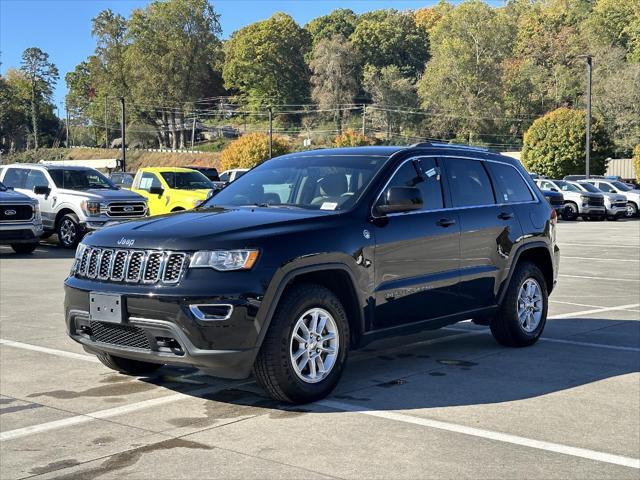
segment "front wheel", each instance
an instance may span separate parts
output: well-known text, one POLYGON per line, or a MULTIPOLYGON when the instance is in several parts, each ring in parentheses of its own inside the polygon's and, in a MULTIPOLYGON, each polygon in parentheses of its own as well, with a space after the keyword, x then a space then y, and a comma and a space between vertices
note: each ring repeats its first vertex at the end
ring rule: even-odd
POLYGON ((563 220, 569 221, 573 221, 578 219, 579 213, 578 206, 574 203, 570 202, 566 204, 565 205, 562 215, 563 220))
POLYGON ((631 202, 628 202, 627 205, 626 217, 628 218, 632 218, 638 215, 638 208, 635 203, 631 202))
POLYGON ((271 397, 277 400, 292 403, 307 403, 322 399, 334 389, 343 371, 349 347, 350 337, 347 315, 340 301, 332 291, 320 285, 304 284, 292 287, 283 297, 279 304, 254 365, 254 373, 258 382, 271 397))
POLYGON ((505 346, 514 347, 522 347, 534 344, 542 334, 546 321, 548 306, 548 291, 544 276, 539 268, 534 263, 524 262, 517 266, 497 315, 493 318, 490 327, 492 333, 497 342, 505 346))
POLYGON ((104 352, 101 352, 96 355, 99 361, 109 368, 124 374, 135 375, 139 375, 152 372, 162 367, 163 365, 124 358, 112 355, 104 352))
POLYGON ((60 245, 65 248, 71 249, 75 248, 81 239, 81 229, 78 218, 75 214, 70 213, 63 216, 58 223, 57 229, 57 233, 60 245))
POLYGON ((39 243, 23 243, 19 244, 11 244, 11 248, 13 249, 15 253, 20 254, 30 254, 37 248, 38 244, 39 243))

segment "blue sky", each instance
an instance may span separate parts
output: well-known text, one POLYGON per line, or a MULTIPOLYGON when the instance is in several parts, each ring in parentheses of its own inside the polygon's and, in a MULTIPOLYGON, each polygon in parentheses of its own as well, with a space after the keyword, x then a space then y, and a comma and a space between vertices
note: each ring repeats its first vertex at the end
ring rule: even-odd
MULTIPOLYGON (((102 10, 109 8, 127 17, 134 8, 144 7, 149 1, 128 0, 0 0, 0 56, 2 63, 0 70, 3 74, 8 68, 19 67, 22 51, 29 47, 38 47, 47 52, 60 71, 60 78, 55 94, 55 102, 59 106, 63 103, 66 90, 63 76, 94 51, 95 43, 91 35, 91 19, 102 10)), ((337 8, 350 8, 358 13, 382 8, 413 9, 436 4, 437 0, 276 0, 219 0, 212 2, 217 12, 221 14, 223 37, 227 37, 234 31, 243 26, 268 17, 277 11, 288 12, 301 25, 318 16, 326 14, 337 8)))

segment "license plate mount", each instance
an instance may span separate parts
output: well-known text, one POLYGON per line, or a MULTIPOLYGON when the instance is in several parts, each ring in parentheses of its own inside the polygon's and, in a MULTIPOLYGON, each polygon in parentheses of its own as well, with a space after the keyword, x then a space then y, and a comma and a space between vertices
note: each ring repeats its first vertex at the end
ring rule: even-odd
POLYGON ((116 294, 109 294, 93 292, 90 292, 90 306, 89 310, 91 320, 113 323, 122 323, 124 319, 123 296, 116 294))

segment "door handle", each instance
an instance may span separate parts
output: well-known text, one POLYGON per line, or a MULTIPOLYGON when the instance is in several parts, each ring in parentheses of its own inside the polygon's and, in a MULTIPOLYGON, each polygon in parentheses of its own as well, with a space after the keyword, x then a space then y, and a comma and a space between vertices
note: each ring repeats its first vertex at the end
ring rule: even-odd
POLYGON ((437 223, 438 226, 445 227, 445 228, 450 226, 456 223, 455 220, 456 219, 448 218, 441 218, 437 223))
POLYGON ((514 216, 514 214, 509 212, 501 212, 498 216, 499 219, 506 220, 512 219, 514 216))

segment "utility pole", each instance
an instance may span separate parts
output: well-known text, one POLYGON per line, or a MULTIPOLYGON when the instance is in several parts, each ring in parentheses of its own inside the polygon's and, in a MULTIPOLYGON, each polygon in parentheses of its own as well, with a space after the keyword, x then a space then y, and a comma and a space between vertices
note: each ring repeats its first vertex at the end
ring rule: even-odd
POLYGON ((109 139, 108 118, 108 97, 105 97, 105 108, 104 112, 105 132, 105 148, 109 148, 109 139))
POLYGON ((592 78, 593 58, 590 54, 586 56, 587 66, 587 103, 586 126, 586 178, 589 178, 590 174, 590 152, 592 112, 591 113, 592 103, 592 78))
POLYGON ((70 132, 69 125, 70 117, 69 115, 68 104, 65 100, 65 104, 66 124, 66 147, 69 148, 70 146, 70 139, 69 132, 70 132))
POLYGON ((193 124, 192 123, 191 141, 191 150, 193 150, 194 146, 195 134, 196 118, 195 113, 194 111, 193 124))
POLYGON ((272 115, 273 117, 272 107, 270 106, 268 110, 268 120, 269 124, 268 139, 268 158, 271 159, 272 157, 272 133, 273 135, 272 128, 272 115))
POLYGON ((122 155, 121 163, 122 171, 126 173, 126 146, 125 133, 126 128, 125 126, 126 122, 125 101, 125 97, 120 97, 121 105, 121 157, 122 155))
POLYGON ((366 106, 364 103, 362 106, 362 135, 365 136, 366 136, 366 106))

